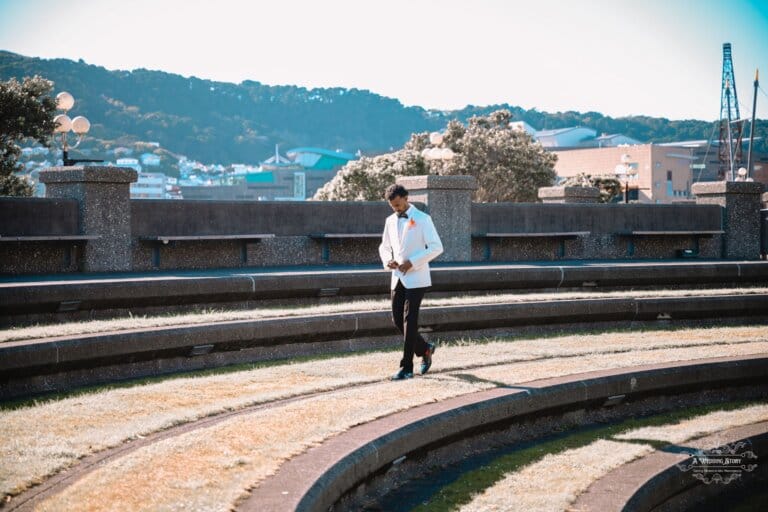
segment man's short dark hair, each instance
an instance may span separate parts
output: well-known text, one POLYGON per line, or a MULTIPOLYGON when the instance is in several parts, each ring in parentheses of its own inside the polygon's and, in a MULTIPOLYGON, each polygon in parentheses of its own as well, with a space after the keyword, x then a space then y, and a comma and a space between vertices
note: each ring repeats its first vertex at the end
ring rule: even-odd
POLYGON ((398 184, 393 184, 388 187, 385 192, 384 197, 389 201, 395 200, 395 197, 401 197, 406 198, 408 197, 408 193, 407 189, 403 186, 398 184))

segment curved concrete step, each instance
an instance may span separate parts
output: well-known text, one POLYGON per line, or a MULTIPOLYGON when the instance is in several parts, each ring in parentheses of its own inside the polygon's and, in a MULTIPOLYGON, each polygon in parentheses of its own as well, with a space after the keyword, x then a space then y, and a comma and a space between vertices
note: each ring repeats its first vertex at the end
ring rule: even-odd
POLYGON ((768 454, 768 421, 734 428, 688 442, 683 450, 675 449, 657 451, 615 469, 589 487, 573 504, 573 509, 588 512, 647 512, 661 507, 666 510, 680 510, 729 490, 725 480, 733 476, 744 486, 748 480, 765 479, 768 475, 768 468, 764 460, 768 454), (758 459, 744 460, 746 467, 741 468, 731 463, 727 464, 729 472, 718 473, 715 468, 708 468, 712 473, 705 473, 703 465, 697 464, 692 455, 697 450, 702 450, 703 455, 717 459, 717 449, 721 449, 727 454, 731 447, 735 447, 744 442, 745 447, 737 449, 734 458, 747 451, 752 451, 758 459), (723 481, 712 481, 719 474, 723 481), (758 467, 750 467, 753 463, 758 467))
MULTIPOLYGON (((394 336, 389 311, 366 312, 223 322, 0 343, 0 400, 48 391, 56 391, 99 382, 293 356, 299 354, 313 354, 371 347, 362 338, 373 336, 394 336)), ((718 296, 590 299, 424 308, 420 320, 423 328, 436 332, 460 331, 547 324, 575 324, 623 320, 630 321, 754 316, 759 319, 768 316, 768 294, 718 296)))
MULTIPOLYGON (((223 271, 99 275, 89 276, 57 276, 53 278, 12 278, 0 283, 0 325, 11 325, 15 318, 21 319, 28 315, 48 315, 62 319, 99 311, 127 309, 136 312, 202 304, 234 305, 268 299, 291 299, 336 296, 385 295, 388 290, 388 277, 381 268, 321 268, 310 268, 243 271, 223 271)), ((433 270, 433 291, 452 292, 589 287, 649 286, 730 283, 758 284, 768 282, 768 261, 695 261, 691 262, 627 261, 602 262, 574 261, 576 262, 484 265, 472 264, 437 265, 433 270)))
POLYGON ((671 394, 696 387, 726 387, 730 385, 750 383, 765 386, 768 382, 768 354, 738 358, 722 358, 594 372, 536 381, 512 388, 498 388, 419 407, 356 427, 292 459, 281 467, 276 475, 259 485, 237 509, 244 511, 324 511, 366 479, 394 464, 409 454, 488 426, 542 412, 555 413, 568 410, 577 404, 583 407, 609 405, 619 397, 625 400, 652 395, 671 394))

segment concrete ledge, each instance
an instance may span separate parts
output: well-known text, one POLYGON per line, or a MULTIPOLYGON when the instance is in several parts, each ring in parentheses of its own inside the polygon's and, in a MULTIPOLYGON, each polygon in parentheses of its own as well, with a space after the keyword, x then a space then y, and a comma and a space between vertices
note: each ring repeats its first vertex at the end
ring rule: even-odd
POLYGON ((758 465, 754 472, 743 470, 739 475, 740 485, 751 479, 757 480, 759 475, 763 477, 768 474, 764 459, 768 451, 768 421, 730 429, 687 442, 685 447, 670 446, 668 450, 663 449, 618 467, 589 487, 573 504, 573 509, 588 512, 636 512, 656 510, 660 507, 665 510, 683 510, 704 499, 713 497, 729 489, 721 482, 708 485, 694 477, 692 471, 685 471, 681 468, 689 467, 693 459, 692 454, 698 449, 705 451, 743 441, 749 445, 741 451, 751 450, 758 456, 758 460, 750 461, 758 465))
MULTIPOLYGON (((50 320, 63 320, 87 317, 95 312, 124 309, 137 313, 150 309, 182 307, 198 304, 231 306, 266 299, 289 299, 337 296, 384 295, 388 292, 389 277, 378 265, 365 268, 316 268, 289 270, 194 272, 159 274, 113 274, 49 279, 14 279, 0 282, 0 327, 18 325, 25 316, 48 315, 50 320)), ((441 265, 433 268, 433 290, 440 292, 491 291, 530 289, 546 289, 591 287, 650 286, 731 283, 746 283, 751 285, 768 282, 768 261, 718 262, 697 262, 644 262, 638 263, 574 262, 557 265, 534 264, 498 265, 441 265)))
POLYGON ((535 413, 560 409, 576 404, 602 404, 610 397, 623 395, 629 399, 638 396, 667 393, 692 387, 717 386, 749 382, 765 383, 768 373, 768 355, 738 358, 721 358, 593 372, 530 382, 511 388, 497 388, 415 408, 356 427, 292 459, 282 466, 276 475, 263 482, 237 509, 248 511, 325 511, 360 482, 391 465, 399 458, 444 440, 455 439, 464 433, 535 413))
MULTIPOLYGON (((109 368, 108 375, 130 378, 178 371, 191 362, 190 368, 211 367, 240 362, 252 362, 265 359, 259 349, 270 347, 279 354, 283 346, 307 345, 313 353, 323 353, 323 344, 336 340, 351 340, 374 336, 395 336, 389 311, 366 312, 234 321, 11 342, 0 343, 0 400, 42 392, 64 390, 76 386, 110 380, 100 368, 109 368), (194 361, 201 356, 209 356, 204 365, 194 361), (156 361, 154 366, 140 366, 145 361, 156 361), (76 380, 70 381, 68 374, 78 375, 76 380), (88 370, 93 372, 89 383, 88 370)), ((768 294, 700 297, 696 298, 589 299, 423 308, 420 317, 422 328, 434 332, 478 330, 504 327, 625 320, 630 321, 754 316, 764 318, 768 313, 768 294)), ((287 350, 284 358, 294 353, 287 350)))

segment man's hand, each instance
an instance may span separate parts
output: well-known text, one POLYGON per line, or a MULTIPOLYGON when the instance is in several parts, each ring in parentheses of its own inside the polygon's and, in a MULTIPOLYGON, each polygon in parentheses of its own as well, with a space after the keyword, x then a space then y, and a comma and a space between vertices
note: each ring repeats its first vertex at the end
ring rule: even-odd
POLYGON ((387 268, 391 269, 395 269, 399 267, 399 264, 394 260, 390 260, 387 264, 387 268))
POLYGON ((404 274, 410 269, 413 267, 412 262, 411 264, 410 260, 407 260, 397 267, 399 271, 400 271, 404 274))

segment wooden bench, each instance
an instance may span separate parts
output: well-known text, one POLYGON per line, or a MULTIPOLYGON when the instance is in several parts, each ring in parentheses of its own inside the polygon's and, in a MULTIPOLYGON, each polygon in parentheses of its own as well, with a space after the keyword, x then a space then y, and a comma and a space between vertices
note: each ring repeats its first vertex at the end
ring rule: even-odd
POLYGON ((334 240, 357 239, 382 239, 382 233, 315 233, 308 235, 311 239, 322 242, 322 261, 326 263, 330 261, 330 242, 334 240))
POLYGON ((491 239, 525 239, 546 238, 555 239, 559 241, 557 257, 563 257, 565 253, 565 240, 573 239, 584 236, 587 236, 591 233, 588 231, 571 231, 567 232, 537 232, 533 233, 527 232, 491 232, 479 234, 473 234, 472 238, 485 239, 484 258, 487 261, 491 259, 491 239))
POLYGON ((724 234, 724 230, 632 230, 615 233, 619 237, 628 238, 627 253, 629 256, 633 256, 635 251, 634 242, 634 238, 661 237, 690 237, 693 245, 692 249, 683 249, 678 252, 678 257, 696 257, 699 253, 699 242, 700 238, 705 237, 710 238, 716 235, 724 234))
POLYGON ((14 236, 0 235, 0 242, 35 242, 39 241, 46 242, 59 242, 84 243, 90 240, 94 240, 101 237, 98 235, 45 235, 23 236, 14 236))
POLYGON ((141 242, 153 243, 153 253, 152 257, 154 267, 160 267, 160 247, 163 245, 173 244, 178 242, 211 241, 225 241, 232 240, 241 242, 241 261, 247 264, 247 242, 260 242, 261 240, 275 238, 275 234, 229 234, 223 235, 218 234, 214 235, 165 235, 143 236, 138 238, 141 242))

